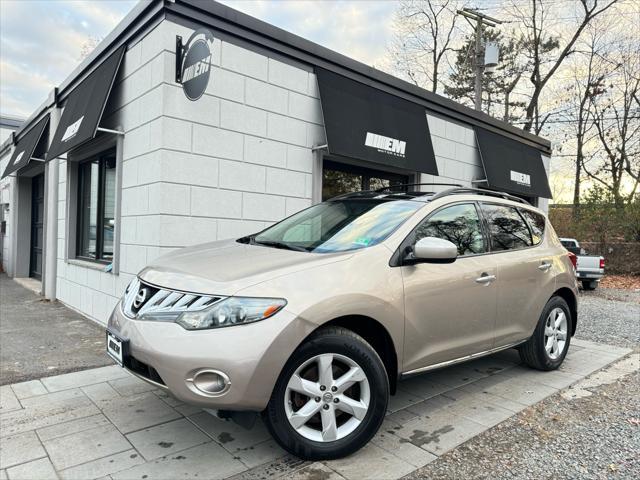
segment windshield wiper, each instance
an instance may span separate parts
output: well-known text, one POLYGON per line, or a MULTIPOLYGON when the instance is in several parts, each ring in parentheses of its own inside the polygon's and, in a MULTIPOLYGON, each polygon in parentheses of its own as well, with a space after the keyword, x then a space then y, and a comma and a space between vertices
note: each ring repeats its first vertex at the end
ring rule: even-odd
POLYGON ((304 247, 299 246, 277 241, 260 241, 253 239, 252 243, 255 244, 277 248, 305 252, 309 251, 304 247))

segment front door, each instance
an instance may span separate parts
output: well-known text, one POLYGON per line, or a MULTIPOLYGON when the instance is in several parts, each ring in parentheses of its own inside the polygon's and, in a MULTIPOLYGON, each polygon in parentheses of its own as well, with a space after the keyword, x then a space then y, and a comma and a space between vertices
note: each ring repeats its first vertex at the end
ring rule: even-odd
POLYGON ((405 292, 405 356, 403 368, 405 372, 486 351, 492 348, 494 340, 497 292, 494 280, 497 274, 494 255, 487 255, 487 241, 476 203, 460 203, 443 207, 427 217, 406 240, 410 246, 425 237, 443 238, 457 245, 459 257, 450 264, 422 263, 401 267, 405 292))
POLYGON ((30 265, 30 276, 40 280, 42 276, 43 242, 44 203, 44 174, 40 174, 32 178, 32 201, 31 224, 31 242, 30 265))

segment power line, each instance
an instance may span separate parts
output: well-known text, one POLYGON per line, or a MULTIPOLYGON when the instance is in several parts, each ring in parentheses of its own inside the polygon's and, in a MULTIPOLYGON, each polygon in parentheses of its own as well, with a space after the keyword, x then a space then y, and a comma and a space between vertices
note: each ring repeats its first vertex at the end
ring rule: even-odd
MULTIPOLYGON (((549 124, 570 123, 577 123, 580 121, 576 119, 559 119, 557 120, 548 120, 544 122, 545 125, 549 124)), ((613 117, 605 117, 598 120, 619 120, 619 118, 613 117)), ((518 125, 528 123, 525 121, 519 121, 511 123, 514 125, 518 125)), ((633 119, 640 119, 640 116, 630 116, 626 118, 630 120, 633 119)), ((583 121, 583 123, 589 123, 591 122, 583 121)))

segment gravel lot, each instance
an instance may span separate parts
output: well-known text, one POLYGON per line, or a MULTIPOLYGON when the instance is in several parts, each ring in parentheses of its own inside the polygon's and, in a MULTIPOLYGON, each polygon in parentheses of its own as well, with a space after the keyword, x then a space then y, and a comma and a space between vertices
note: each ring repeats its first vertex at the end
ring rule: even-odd
POLYGON ((610 300, 616 300, 624 302, 630 302, 640 304, 640 289, 633 290, 612 288, 605 288, 599 287, 595 290, 591 291, 581 291, 583 300, 585 298, 602 298, 610 300))
MULTIPOLYGON (((597 291, 582 293, 579 303, 578 326, 576 334, 577 338, 588 340, 599 343, 611 344, 623 347, 636 348, 640 345, 640 302, 613 300, 607 299, 612 297, 610 291, 614 289, 601 292, 597 291)), ((625 291, 617 291, 616 298, 624 298, 625 292, 630 300, 634 300, 633 292, 625 291)))
MULTIPOLYGON (((411 479, 487 479, 601 479, 605 478, 634 479, 640 478, 640 398, 640 376, 637 369, 637 362, 640 355, 640 305, 632 301, 625 302, 603 298, 602 294, 589 293, 581 297, 577 337, 601 343, 608 343, 636 349, 625 362, 635 361, 636 370, 607 385, 592 387, 596 373, 581 383, 589 396, 568 399, 560 393, 551 397, 476 437, 423 468, 404 478, 411 479)), ((624 292, 616 292, 616 298, 624 298, 624 292)))

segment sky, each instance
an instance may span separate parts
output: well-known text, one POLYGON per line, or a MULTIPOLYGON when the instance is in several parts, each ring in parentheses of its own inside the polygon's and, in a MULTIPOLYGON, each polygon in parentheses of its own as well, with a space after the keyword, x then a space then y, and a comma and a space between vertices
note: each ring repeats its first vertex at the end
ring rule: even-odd
MULTIPOLYGON (((28 117, 47 97, 50 91, 67 77, 81 61, 83 51, 108 34, 138 2, 133 0, 0 0, 0 112, 5 115, 28 117)), ((230 6, 370 65, 381 64, 386 52, 386 46, 391 34, 391 22, 396 5, 394 1, 358 0, 316 1, 223 0, 230 6)))

